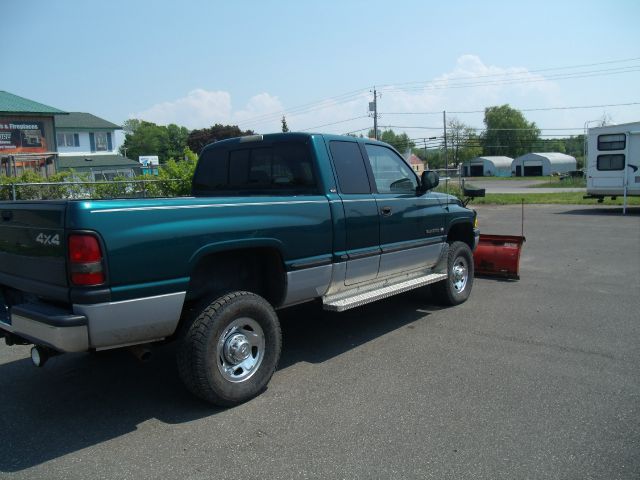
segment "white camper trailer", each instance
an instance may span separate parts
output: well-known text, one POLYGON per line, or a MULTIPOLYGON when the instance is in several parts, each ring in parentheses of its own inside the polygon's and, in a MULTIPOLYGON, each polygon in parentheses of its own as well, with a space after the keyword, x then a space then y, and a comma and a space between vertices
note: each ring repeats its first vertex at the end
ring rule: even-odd
POLYGON ((588 129, 587 166, 587 197, 596 198, 601 202, 605 197, 630 196, 640 196, 640 122, 592 128, 588 129))

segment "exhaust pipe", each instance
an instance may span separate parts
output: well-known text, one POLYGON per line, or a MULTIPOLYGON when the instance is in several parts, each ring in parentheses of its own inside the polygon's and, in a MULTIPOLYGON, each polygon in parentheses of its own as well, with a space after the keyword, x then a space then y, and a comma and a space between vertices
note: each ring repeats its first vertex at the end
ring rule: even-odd
POLYGON ((129 351, 140 361, 144 363, 149 361, 152 356, 152 352, 149 346, 144 344, 139 344, 141 345, 136 345, 129 347, 129 351))
POLYGON ((37 345, 31 348, 31 359, 34 366, 39 367, 43 367, 49 358, 60 354, 61 353, 46 347, 37 345))

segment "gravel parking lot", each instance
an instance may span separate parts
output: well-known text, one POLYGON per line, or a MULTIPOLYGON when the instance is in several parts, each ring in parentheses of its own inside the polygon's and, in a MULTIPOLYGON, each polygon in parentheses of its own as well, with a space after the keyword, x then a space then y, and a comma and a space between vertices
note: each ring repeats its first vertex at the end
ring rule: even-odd
MULTIPOLYGON (((282 312, 284 350, 280 367, 265 394, 235 409, 216 410, 190 397, 179 382, 170 346, 158 349, 150 363, 139 363, 127 352, 57 356, 39 370, 28 361, 28 348, 0 346, 0 477, 32 479, 173 479, 252 478, 638 479, 640 472, 640 208, 623 217, 619 208, 553 205, 525 207, 525 233, 520 282, 477 278, 470 301, 456 308, 441 309, 433 305, 425 292, 413 292, 342 314, 329 314, 309 305, 282 312)), ((520 234, 520 206, 477 207, 483 233, 520 234)))

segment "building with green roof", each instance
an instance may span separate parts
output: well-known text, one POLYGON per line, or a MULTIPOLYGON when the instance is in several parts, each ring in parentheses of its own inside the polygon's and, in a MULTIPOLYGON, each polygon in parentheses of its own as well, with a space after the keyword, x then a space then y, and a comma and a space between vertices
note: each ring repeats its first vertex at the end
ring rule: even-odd
POLYGON ((83 112, 71 112, 67 115, 56 117, 56 134, 58 150, 57 171, 73 170, 77 172, 89 173, 94 180, 111 180, 117 176, 131 177, 141 173, 141 164, 118 154, 115 142, 115 132, 122 129, 120 126, 89 113, 83 112))
POLYGON ((0 91, 0 174, 15 176, 27 170, 34 170, 46 176, 55 172, 56 168, 55 161, 57 154, 54 117, 67 115, 65 111, 4 91, 0 91))
POLYGON ((141 172, 141 164, 118 154, 115 138, 115 131, 122 130, 120 126, 89 113, 83 112, 68 112, 4 91, 0 91, 0 175, 17 176, 27 170, 32 170, 46 176, 59 171, 71 170, 90 174, 93 180, 110 180, 117 176, 131 177, 141 172))

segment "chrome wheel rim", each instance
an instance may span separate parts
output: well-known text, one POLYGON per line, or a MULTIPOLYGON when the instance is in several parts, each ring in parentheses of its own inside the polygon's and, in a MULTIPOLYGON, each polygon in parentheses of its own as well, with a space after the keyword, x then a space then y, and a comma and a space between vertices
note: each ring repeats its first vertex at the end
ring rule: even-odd
POLYGON ((462 257, 456 258, 452 267, 452 283, 455 290, 458 293, 462 292, 465 288, 468 280, 468 266, 466 260, 462 257))
POLYGON ((216 357, 218 368, 223 377, 230 382, 237 383, 248 380, 259 368, 264 357, 265 345, 265 338, 263 328, 254 320, 247 317, 235 319, 227 326, 217 342, 216 357))

